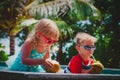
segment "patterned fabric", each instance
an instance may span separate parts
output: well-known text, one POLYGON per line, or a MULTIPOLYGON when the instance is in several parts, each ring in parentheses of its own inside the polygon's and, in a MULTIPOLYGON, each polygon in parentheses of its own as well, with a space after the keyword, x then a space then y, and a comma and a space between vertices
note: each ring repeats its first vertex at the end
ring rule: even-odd
POLYGON ((67 67, 64 69, 64 73, 71 73, 69 67, 67 67))
MULTIPOLYGON (((17 71, 22 71, 35 72, 45 72, 46 71, 44 67, 45 66, 40 65, 38 65, 34 66, 36 65, 32 66, 26 65, 22 63, 22 50, 21 50, 18 55, 15 61, 11 67, 10 70, 17 71)), ((40 53, 34 48, 31 53, 30 56, 30 58, 35 59, 39 59, 44 57, 46 52, 45 50, 43 53, 40 53)))
POLYGON ((91 64, 95 61, 94 60, 90 58, 88 61, 83 61, 83 60, 80 55, 77 55, 73 56, 67 67, 64 69, 64 73, 90 73, 91 64))

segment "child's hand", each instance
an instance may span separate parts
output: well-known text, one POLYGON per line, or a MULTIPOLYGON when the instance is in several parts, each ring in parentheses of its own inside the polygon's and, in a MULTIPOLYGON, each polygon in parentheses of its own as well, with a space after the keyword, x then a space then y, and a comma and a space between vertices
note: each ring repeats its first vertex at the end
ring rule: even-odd
POLYGON ((54 60, 52 60, 52 63, 55 65, 51 68, 46 70, 48 71, 46 72, 50 72, 55 73, 60 71, 61 70, 59 62, 58 62, 54 60))
POLYGON ((42 64, 46 69, 50 69, 55 65, 53 64, 51 59, 44 59, 42 64))
POLYGON ((101 61, 95 61, 91 66, 91 73, 94 74, 99 74, 103 71, 104 67, 101 62, 100 64, 100 62, 101 61))

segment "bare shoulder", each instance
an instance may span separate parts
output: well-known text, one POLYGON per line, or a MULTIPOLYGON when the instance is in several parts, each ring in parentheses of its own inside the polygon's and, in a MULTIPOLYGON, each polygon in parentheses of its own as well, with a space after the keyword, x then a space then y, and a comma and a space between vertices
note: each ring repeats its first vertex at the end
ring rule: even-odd
POLYGON ((23 45, 23 49, 32 49, 34 46, 34 44, 32 40, 26 40, 24 44, 23 45))
POLYGON ((22 50, 22 57, 23 61, 24 59, 29 57, 30 54, 33 49, 33 42, 30 40, 26 40, 23 45, 22 50))

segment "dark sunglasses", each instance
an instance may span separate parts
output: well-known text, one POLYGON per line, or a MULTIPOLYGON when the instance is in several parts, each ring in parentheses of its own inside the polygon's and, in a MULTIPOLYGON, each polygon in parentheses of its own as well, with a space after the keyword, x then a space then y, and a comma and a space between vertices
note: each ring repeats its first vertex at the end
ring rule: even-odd
POLYGON ((96 46, 80 46, 80 47, 85 49, 86 50, 91 50, 91 49, 95 50, 96 48, 96 46))

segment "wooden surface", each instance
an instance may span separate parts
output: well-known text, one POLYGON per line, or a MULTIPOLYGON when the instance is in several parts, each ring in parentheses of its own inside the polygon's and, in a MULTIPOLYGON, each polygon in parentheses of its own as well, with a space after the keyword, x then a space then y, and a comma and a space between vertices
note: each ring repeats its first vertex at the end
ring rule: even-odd
POLYGON ((12 71, 4 70, 0 70, 0 80, 120 80, 120 74, 75 74, 61 73, 42 73, 30 72, 26 72, 12 71))

